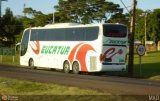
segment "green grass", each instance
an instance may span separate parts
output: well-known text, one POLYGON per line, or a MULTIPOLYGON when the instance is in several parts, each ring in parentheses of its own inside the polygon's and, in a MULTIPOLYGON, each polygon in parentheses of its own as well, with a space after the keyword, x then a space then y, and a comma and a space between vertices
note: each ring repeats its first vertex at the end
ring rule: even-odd
MULTIPOLYGON (((139 57, 138 55, 134 55, 134 73, 133 77, 140 78, 149 79, 156 80, 160 80, 160 51, 156 51, 158 52, 148 52, 147 56, 142 56, 141 59, 141 65, 140 67, 139 61, 139 57)), ((126 71, 120 72, 106 72, 110 75, 123 76, 128 76, 127 69, 126 71)), ((127 61, 128 63, 128 60, 127 61)))
POLYGON ((20 58, 19 54, 14 55, 16 56, 10 56, 4 55, 0 55, 0 63, 5 64, 10 64, 19 65, 19 62, 20 58))
MULTIPOLYGON (((0 94, 2 95, 18 97, 18 101, 54 101, 52 100, 56 101, 58 100, 65 101, 63 100, 70 101, 74 101, 78 99, 80 100, 82 99, 86 99, 96 101, 93 97, 94 96, 111 95, 108 93, 101 93, 96 91, 90 90, 81 89, 74 87, 67 87, 59 85, 54 84, 50 84, 42 83, 32 82, 21 80, 21 81, 13 79, 5 78, 1 78, 0 76, 0 94)), ((102 101, 104 101, 104 98, 101 98, 102 101)))
POLYGON ((0 93, 6 95, 4 94, 14 95, 12 94, 17 95, 104 95, 105 94, 109 95, 109 93, 100 93, 96 91, 91 90, 87 90, 81 89, 74 87, 67 87, 54 84, 50 84, 42 83, 32 82, 21 80, 21 81, 13 79, 5 78, 0 77, 0 93))
MULTIPOLYGON (((160 51, 156 51, 158 52, 148 52, 146 56, 142 56, 142 64, 149 63, 160 63, 160 51)), ((137 64, 139 64, 139 56, 137 55, 135 55, 134 59, 135 59, 134 63, 137 64)))
POLYGON ((145 100, 149 98, 146 96, 117 96, 112 95, 109 93, 103 93, 91 90, 80 89, 75 87, 67 87, 59 85, 54 84, 50 84, 42 83, 32 82, 21 80, 22 81, 13 79, 5 78, 0 77, 0 95, 4 95, 11 99, 9 100, 12 101, 147 101, 145 100), (12 100, 15 99, 17 100, 12 100))
POLYGON ((146 55, 148 56, 142 56, 141 59, 141 63, 142 63, 140 67, 139 62, 139 56, 137 55, 135 55, 135 57, 134 60, 135 58, 134 65, 135 63, 134 68, 135 68, 134 70, 134 74, 137 78, 138 75, 144 78, 149 78, 157 80, 160 80, 160 52, 151 52, 146 55))

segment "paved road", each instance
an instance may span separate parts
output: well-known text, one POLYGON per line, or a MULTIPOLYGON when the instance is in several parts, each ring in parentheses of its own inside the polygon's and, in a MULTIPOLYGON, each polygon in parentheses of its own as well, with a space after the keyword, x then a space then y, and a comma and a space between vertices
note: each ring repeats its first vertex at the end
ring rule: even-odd
POLYGON ((66 74, 64 73, 47 70, 32 70, 26 67, 13 66, 5 65, 0 65, 0 76, 3 77, 7 77, 25 80, 27 80, 39 82, 44 82, 58 84, 68 86, 73 86, 82 88, 87 89, 91 89, 109 93, 116 95, 160 95, 160 81, 156 81, 144 80, 132 78, 117 77, 107 76, 102 76, 84 75, 66 74))

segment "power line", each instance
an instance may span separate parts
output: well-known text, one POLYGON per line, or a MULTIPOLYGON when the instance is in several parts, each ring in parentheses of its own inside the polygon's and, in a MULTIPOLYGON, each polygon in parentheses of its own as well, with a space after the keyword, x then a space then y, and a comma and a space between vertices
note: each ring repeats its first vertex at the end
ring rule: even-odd
POLYGON ((129 14, 130 14, 130 12, 127 7, 122 0, 119 1, 123 4, 123 5, 129 14))

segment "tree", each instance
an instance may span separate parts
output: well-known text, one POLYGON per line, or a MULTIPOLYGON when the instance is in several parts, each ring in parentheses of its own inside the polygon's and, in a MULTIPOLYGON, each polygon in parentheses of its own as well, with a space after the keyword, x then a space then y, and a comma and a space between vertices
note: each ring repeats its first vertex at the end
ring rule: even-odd
POLYGON ((42 15, 44 14, 40 11, 33 10, 33 9, 29 7, 30 8, 24 8, 23 12, 26 16, 27 13, 29 16, 35 17, 41 15, 42 15))
POLYGON ((2 46, 3 42, 2 44, 3 39, 2 41, 3 37, 3 31, 2 26, 3 28, 2 22, 2 18, 0 16, 0 46, 2 46))
POLYGON ((4 45, 6 46, 10 46, 15 44, 16 42, 16 38, 19 33, 20 35, 20 33, 22 29, 22 24, 18 18, 14 17, 12 11, 8 8, 7 8, 4 15, 3 16, 1 22, 2 25, 1 28, 2 26, 1 31, 2 29, 1 38, 2 40, 4 45))
POLYGON ((111 16, 111 18, 107 21, 105 22, 110 23, 120 23, 128 26, 129 29, 129 18, 130 20, 129 15, 130 14, 126 14, 118 13, 116 14, 111 16))
POLYGON ((152 40, 156 41, 157 44, 160 39, 160 9, 155 9, 148 17, 148 25, 151 25, 149 26, 148 27, 148 31, 149 33, 148 32, 150 40, 152 40))
POLYGON ((100 22, 108 20, 111 16, 116 14, 118 13, 122 13, 123 11, 123 9, 117 4, 111 3, 113 2, 108 2, 105 0, 71 0, 65 1, 67 0, 63 1, 65 0, 59 0, 59 5, 55 6, 55 8, 59 14, 60 15, 64 15, 63 18, 64 16, 67 20, 66 21, 82 23, 92 23, 96 21, 96 22, 100 22))
POLYGON ((136 32, 135 37, 136 39, 144 41, 145 37, 145 19, 146 21, 146 32, 147 40, 156 41, 157 44, 158 40, 160 40, 160 9, 155 9, 152 13, 151 11, 147 12, 149 11, 145 11, 138 9, 137 8, 137 12, 136 16, 137 14, 136 19, 137 17, 136 22, 136 32))
POLYGON ((23 19, 21 19, 23 22, 23 24, 26 29, 26 27, 37 26, 42 26, 47 25, 45 24, 51 22, 51 21, 53 17, 53 13, 52 15, 50 14, 46 15, 41 12, 42 11, 37 11, 29 7, 30 8, 24 8, 23 14, 24 12, 25 16, 21 18, 23 19))
POLYGON ((135 33, 135 39, 137 40, 141 40, 143 42, 145 39, 145 16, 146 16, 144 11, 140 9, 136 9, 136 20, 135 33))

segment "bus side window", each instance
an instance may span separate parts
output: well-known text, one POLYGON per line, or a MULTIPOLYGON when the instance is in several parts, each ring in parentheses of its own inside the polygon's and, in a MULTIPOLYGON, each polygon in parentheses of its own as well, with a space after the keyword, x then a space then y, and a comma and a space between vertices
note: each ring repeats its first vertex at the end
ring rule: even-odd
POLYGON ((69 28, 67 29, 66 27, 66 31, 65 36, 66 41, 74 41, 74 29, 73 28, 69 28))
POLYGON ((75 39, 75 40, 80 41, 85 41, 86 40, 85 35, 85 33, 84 28, 76 28, 75 37, 74 35, 75 39))
POLYGON ((38 39, 38 30, 31 30, 31 34, 30 41, 37 41, 38 39))
POLYGON ((86 36, 86 40, 91 41, 96 40, 98 38, 99 28, 97 27, 90 27, 86 28, 86 32, 85 30, 86 36))

